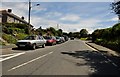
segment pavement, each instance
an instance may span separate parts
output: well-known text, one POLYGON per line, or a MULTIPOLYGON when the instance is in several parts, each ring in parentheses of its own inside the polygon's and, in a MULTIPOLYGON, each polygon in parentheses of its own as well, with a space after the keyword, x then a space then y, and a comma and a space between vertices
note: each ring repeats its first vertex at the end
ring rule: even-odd
POLYGON ((15 48, 16 47, 15 44, 11 44, 4 46, 0 46, 0 54, 3 55, 9 54, 13 54, 12 50, 11 52, 12 48, 15 48))
POLYGON ((119 53, 116 51, 110 49, 96 44, 89 41, 85 41, 86 44, 95 49, 101 52, 105 52, 114 56, 120 56, 120 53, 119 53))

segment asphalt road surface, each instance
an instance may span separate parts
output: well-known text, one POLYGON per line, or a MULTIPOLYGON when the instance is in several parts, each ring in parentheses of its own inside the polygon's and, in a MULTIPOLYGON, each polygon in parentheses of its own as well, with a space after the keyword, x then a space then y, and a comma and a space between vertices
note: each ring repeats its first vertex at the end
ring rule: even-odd
POLYGON ((85 75, 91 77, 91 76, 100 75, 108 75, 115 76, 113 75, 119 76, 120 70, 119 72, 119 67, 113 62, 118 61, 117 56, 115 59, 111 58, 114 57, 110 55, 103 52, 100 52, 95 50, 88 46, 83 42, 79 40, 70 40, 64 43, 52 46, 49 46, 45 48, 39 48, 35 50, 30 50, 18 49, 12 50, 15 52, 24 52, 26 53, 19 56, 6 60, 2 62, 2 74, 5 75, 85 75))

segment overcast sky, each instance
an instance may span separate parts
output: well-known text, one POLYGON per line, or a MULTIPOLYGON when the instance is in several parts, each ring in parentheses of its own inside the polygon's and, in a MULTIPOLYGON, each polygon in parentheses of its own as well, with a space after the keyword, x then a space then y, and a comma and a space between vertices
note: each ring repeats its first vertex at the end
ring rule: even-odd
MULTIPOLYGON (((74 32, 79 31, 84 28, 87 29, 91 34, 94 30, 98 29, 111 27, 116 23, 118 22, 117 14, 116 16, 110 9, 111 0, 107 1, 109 2, 105 1, 107 2, 42 2, 36 1, 38 2, 32 2, 31 19, 31 24, 35 27, 33 28, 37 28, 41 26, 43 28, 53 27, 57 29, 57 24, 59 24, 59 28, 63 29, 63 31, 68 32, 74 32), (39 6, 33 6, 37 4, 38 3, 41 5, 39 6)), ((6 9, 11 8, 13 11, 13 13, 21 17, 22 16, 24 16, 26 21, 28 21, 28 2, 3 2, 2 5, 1 9, 6 9)))

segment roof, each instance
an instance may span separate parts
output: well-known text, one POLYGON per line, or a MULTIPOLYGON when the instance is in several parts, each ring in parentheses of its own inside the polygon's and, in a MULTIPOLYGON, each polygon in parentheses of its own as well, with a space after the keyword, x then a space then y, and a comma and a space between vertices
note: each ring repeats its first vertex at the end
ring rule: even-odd
MULTIPOLYGON (((20 21, 26 23, 24 24, 28 24, 28 22, 14 14, 9 12, 5 10, 0 10, 0 14, 6 14, 10 16, 19 20, 20 21)), ((34 27, 31 25, 30 25, 30 26, 34 27)))

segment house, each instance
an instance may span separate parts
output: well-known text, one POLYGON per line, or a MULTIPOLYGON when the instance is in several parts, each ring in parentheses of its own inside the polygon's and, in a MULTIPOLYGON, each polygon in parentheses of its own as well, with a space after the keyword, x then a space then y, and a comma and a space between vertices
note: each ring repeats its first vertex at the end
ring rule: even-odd
MULTIPOLYGON (((9 10, 0 10, 0 23, 17 23, 24 24, 28 24, 28 22, 24 20, 24 17, 18 17, 17 15, 13 14, 11 9, 7 9, 9 10)), ((33 27, 34 26, 30 25, 30 28, 33 29, 33 27)))

